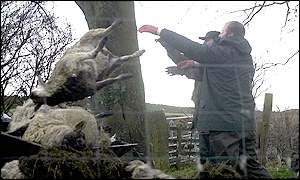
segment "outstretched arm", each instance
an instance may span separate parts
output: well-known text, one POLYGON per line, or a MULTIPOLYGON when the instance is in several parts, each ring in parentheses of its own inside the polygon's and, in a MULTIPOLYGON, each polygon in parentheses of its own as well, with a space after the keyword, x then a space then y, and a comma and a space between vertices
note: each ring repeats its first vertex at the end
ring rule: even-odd
POLYGON ((225 64, 229 59, 231 51, 227 48, 223 46, 218 45, 210 47, 193 41, 175 32, 165 29, 160 30, 156 27, 151 25, 145 25, 140 28, 139 27, 139 32, 143 33, 144 32, 153 33, 151 34, 159 35, 162 40, 169 44, 172 44, 173 47, 181 52, 183 52, 185 56, 198 62, 205 64, 225 64))
POLYGON ((176 65, 180 62, 185 60, 189 58, 186 57, 179 51, 164 41, 160 39, 157 39, 154 41, 158 42, 166 49, 167 53, 167 54, 176 65))
MULTIPOLYGON (((172 76, 175 75, 185 75, 187 78, 201 81, 202 79, 203 68, 200 68, 200 64, 194 61, 193 66, 194 67, 184 69, 180 69, 176 66, 171 66, 166 68, 167 70, 166 72, 172 76)), ((160 39, 156 39, 156 42, 159 42, 167 51, 168 56, 170 57, 173 62, 177 65, 184 61, 188 60, 188 58, 184 56, 181 52, 175 49, 167 43, 164 41, 160 39)))
POLYGON ((194 54, 197 52, 198 46, 200 46, 202 45, 198 43, 191 40, 172 31, 167 30, 165 29, 159 30, 159 28, 151 25, 142 25, 144 26, 140 27, 138 31, 141 33, 148 32, 146 33, 151 33, 155 35, 159 35, 160 37, 161 38, 157 40, 168 50, 171 44, 173 46, 172 48, 177 50, 175 51, 183 52, 188 58, 185 59, 194 59, 197 61, 198 56, 194 54), (189 48, 192 47, 194 48, 189 48))

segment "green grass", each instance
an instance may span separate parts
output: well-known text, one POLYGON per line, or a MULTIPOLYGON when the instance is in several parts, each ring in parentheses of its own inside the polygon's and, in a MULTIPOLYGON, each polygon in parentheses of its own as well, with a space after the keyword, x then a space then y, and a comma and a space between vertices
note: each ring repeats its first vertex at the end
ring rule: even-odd
POLYGON ((165 171, 165 173, 170 175, 176 178, 188 179, 192 179, 196 176, 197 172, 196 164, 192 163, 182 164, 179 168, 173 167, 172 167, 168 170, 165 171))
POLYGON ((295 178, 297 177, 296 173, 290 170, 285 166, 280 166, 282 167, 277 166, 277 167, 273 165, 267 165, 267 169, 270 174, 273 178, 285 179, 290 178, 295 178))
MULTIPOLYGON (((167 174, 172 176, 176 178, 189 179, 195 179, 193 178, 197 175, 197 171, 196 164, 192 163, 187 163, 189 164, 182 164, 179 168, 173 167, 170 168, 170 169, 163 171, 167 174)), ((267 166, 266 166, 268 171, 273 178, 279 179, 283 179, 296 178, 296 173, 290 170, 285 166, 281 166, 281 167, 275 165, 267 164, 267 166)))

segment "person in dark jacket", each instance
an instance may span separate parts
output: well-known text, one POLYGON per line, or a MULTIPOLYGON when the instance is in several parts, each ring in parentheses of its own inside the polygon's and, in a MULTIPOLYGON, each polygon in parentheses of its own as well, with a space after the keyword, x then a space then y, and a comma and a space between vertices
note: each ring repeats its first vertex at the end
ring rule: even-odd
MULTIPOLYGON (((176 75, 185 75, 187 78, 195 80, 194 85, 194 89, 192 94, 192 98, 191 98, 195 105, 195 110, 193 114, 193 117, 192 130, 195 130, 195 124, 197 124, 198 104, 199 103, 198 98, 199 91, 203 73, 203 68, 198 62, 194 61, 194 65, 190 68, 180 69, 176 66, 172 66, 165 68, 167 69, 167 73, 171 75, 171 76, 176 75)), ((164 41, 161 39, 156 39, 156 41, 160 43, 166 50, 167 54, 170 58, 176 65, 188 59, 183 53, 172 47, 172 45, 168 44, 164 41)), ((199 39, 204 40, 203 44, 210 46, 214 43, 218 41, 220 32, 216 31, 208 31, 204 37, 199 37, 199 39)))
POLYGON ((255 106, 254 99, 252 95, 252 82, 254 74, 254 68, 251 53, 252 49, 248 41, 244 38, 245 32, 244 26, 240 23, 236 21, 231 21, 226 23, 220 35, 220 40, 211 46, 207 46, 193 41, 172 31, 165 29, 161 30, 154 26, 150 25, 145 25, 139 28, 139 32, 146 32, 159 35, 162 40, 171 45, 176 49, 184 54, 189 60, 183 61, 178 64, 178 68, 188 68, 193 67, 194 63, 192 60, 197 61, 204 68, 199 97, 199 103, 196 128, 200 131, 200 156, 201 162, 208 160, 211 162, 219 162, 225 160, 233 165, 237 165, 237 169, 245 176, 249 178, 272 178, 267 171, 257 160, 257 156, 255 150, 255 106))

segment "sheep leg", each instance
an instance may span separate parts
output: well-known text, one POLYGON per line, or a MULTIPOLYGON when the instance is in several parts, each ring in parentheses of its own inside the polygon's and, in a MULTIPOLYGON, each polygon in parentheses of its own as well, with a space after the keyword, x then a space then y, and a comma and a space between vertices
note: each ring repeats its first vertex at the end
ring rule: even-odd
POLYGON ((88 54, 87 58, 83 58, 86 59, 94 59, 101 50, 102 50, 106 43, 108 39, 107 37, 115 28, 121 24, 121 20, 120 19, 116 19, 112 24, 112 25, 105 29, 103 37, 101 38, 97 47, 93 51, 88 54))
POLYGON ((125 73, 113 78, 108 78, 101 81, 96 82, 96 86, 97 90, 99 90, 104 87, 115 82, 120 80, 124 80, 132 77, 132 75, 127 73, 125 73))
POLYGON ((112 57, 114 58, 110 59, 110 62, 108 66, 107 70, 103 71, 104 72, 100 74, 97 79, 100 80, 112 73, 116 68, 120 66, 124 63, 128 61, 129 59, 141 56, 145 51, 146 50, 139 50, 130 55, 127 55, 119 57, 112 57))

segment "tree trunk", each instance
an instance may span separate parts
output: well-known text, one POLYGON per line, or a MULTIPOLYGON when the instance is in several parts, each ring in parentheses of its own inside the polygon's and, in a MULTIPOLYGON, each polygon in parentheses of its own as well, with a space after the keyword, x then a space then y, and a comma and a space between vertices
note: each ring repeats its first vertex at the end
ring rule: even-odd
MULTIPOLYGON (((100 99, 104 99, 110 96, 115 96, 119 95, 118 103, 111 103, 108 108, 113 110, 114 115, 111 117, 104 120, 106 124, 111 125, 113 133, 117 133, 117 136, 123 140, 129 142, 139 143, 138 149, 143 152, 145 152, 144 145, 144 117, 145 103, 144 86, 141 73, 140 63, 138 59, 131 60, 123 65, 118 72, 127 73, 127 72, 132 74, 133 78, 122 82, 118 82, 111 86, 100 91, 100 99), (112 87, 118 90, 117 94, 111 93, 112 87)), ((98 28, 107 28, 116 18, 120 18, 122 20, 122 24, 108 37, 108 42, 106 46, 113 54, 120 56, 130 54, 138 50, 137 34, 137 30, 134 11, 134 1, 76 1, 77 5, 80 7, 84 14, 89 27, 89 29, 98 28)), ((109 101, 116 102, 115 97, 109 101)))

